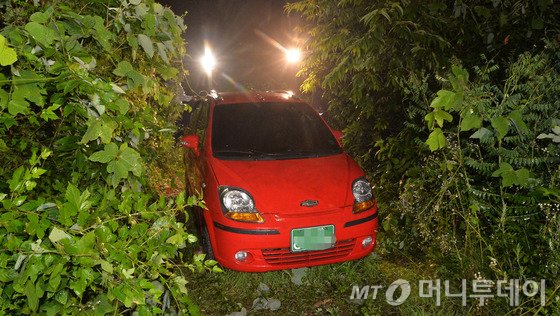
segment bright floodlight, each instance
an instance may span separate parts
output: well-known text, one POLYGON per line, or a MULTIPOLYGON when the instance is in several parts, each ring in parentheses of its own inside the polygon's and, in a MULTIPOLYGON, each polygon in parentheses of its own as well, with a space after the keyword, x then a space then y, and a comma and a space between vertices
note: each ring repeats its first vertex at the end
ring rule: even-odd
POLYGON ((301 59, 301 52, 299 49, 293 48, 292 49, 288 49, 286 52, 286 58, 288 62, 292 63, 296 63, 300 61, 301 59))
POLYGON ((205 52, 204 54, 200 60, 201 65, 205 72, 209 75, 211 74, 216 65, 216 60, 210 49, 211 48, 205 47, 205 52))

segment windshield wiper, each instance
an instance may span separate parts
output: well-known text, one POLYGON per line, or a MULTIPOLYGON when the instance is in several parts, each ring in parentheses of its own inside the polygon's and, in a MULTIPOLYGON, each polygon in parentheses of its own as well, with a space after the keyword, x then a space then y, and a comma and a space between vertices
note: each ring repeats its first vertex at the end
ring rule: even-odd
POLYGON ((321 150, 308 150, 292 151, 285 154, 290 155, 294 155, 308 157, 318 157, 340 153, 340 151, 335 149, 323 149, 321 150))
POLYGON ((243 158, 257 160, 270 160, 281 159, 304 158, 309 158, 326 156, 339 153, 341 152, 334 150, 328 150, 314 151, 310 150, 302 151, 271 152, 263 152, 252 149, 245 150, 225 149, 214 151, 214 156, 222 158, 243 158))
POLYGON ((259 155, 260 158, 281 159, 304 158, 314 158, 319 157, 326 156, 338 153, 338 152, 330 150, 327 151, 323 150, 319 151, 307 150, 301 151, 289 151, 285 152, 267 153, 263 153, 259 155))
POLYGON ((214 155, 222 157, 243 157, 254 158, 259 156, 263 154, 264 153, 255 150, 249 149, 251 150, 245 150, 225 149, 220 149, 222 150, 213 151, 214 155))

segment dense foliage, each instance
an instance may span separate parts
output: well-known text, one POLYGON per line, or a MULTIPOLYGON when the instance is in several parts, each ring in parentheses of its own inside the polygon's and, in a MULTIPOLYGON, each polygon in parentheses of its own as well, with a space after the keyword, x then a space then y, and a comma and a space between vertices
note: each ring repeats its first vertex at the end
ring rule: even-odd
MULTIPOLYGON (((345 145, 372 176, 380 200, 383 224, 381 251, 405 256, 423 254, 425 259, 437 262, 442 278, 547 279, 550 295, 559 287, 559 248, 560 156, 560 105, 558 98, 560 55, 558 55, 560 6, 552 1, 420 1, 304 0, 288 5, 288 9, 300 12, 308 23, 302 30, 306 32, 308 57, 300 73, 306 77, 303 90, 321 89, 329 102, 334 124, 345 130, 345 145)), ((556 304, 551 295, 547 309, 556 304)), ((524 308, 535 306, 538 302, 529 302, 524 308)))
POLYGON ((185 28, 181 18, 153 1, 126 0, 122 1, 3 1, 0 23, 0 314, 79 314, 84 313, 99 314, 133 311, 145 314, 173 311, 187 313, 197 310, 188 297, 185 286, 187 282, 179 268, 211 269, 216 262, 204 260, 202 255, 182 261, 182 249, 197 238, 185 231, 185 224, 176 220, 186 205, 201 204, 197 199, 180 194, 174 199, 156 198, 153 183, 146 181, 150 171, 158 168, 157 158, 173 151, 172 124, 181 108, 172 102, 173 95, 168 84, 184 75, 182 60, 185 50, 181 35, 185 28))

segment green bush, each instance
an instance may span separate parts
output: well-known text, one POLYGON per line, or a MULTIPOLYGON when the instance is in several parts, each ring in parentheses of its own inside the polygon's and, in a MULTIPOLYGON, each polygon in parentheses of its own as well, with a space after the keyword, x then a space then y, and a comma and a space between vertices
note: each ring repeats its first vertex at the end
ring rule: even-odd
POLYGON ((547 279, 553 290, 558 287, 560 260, 559 254, 560 240, 558 236, 560 200, 559 182, 560 178, 560 109, 557 96, 560 92, 560 68, 558 62, 557 43, 549 43, 547 50, 539 54, 523 54, 507 70, 507 79, 499 86, 492 77, 498 68, 490 60, 483 67, 473 67, 474 80, 470 82, 468 72, 456 65, 446 81, 447 89, 440 90, 431 104, 425 120, 431 132, 425 142, 434 154, 426 155, 416 168, 409 171, 398 201, 392 204, 394 212, 386 219, 387 232, 397 229, 412 233, 408 235, 394 232, 392 242, 415 246, 439 264, 440 273, 448 277, 455 277, 460 270, 462 277, 495 279, 547 279))
MULTIPOLYGON (((307 55, 300 72, 306 78, 301 88, 307 91, 322 90, 335 126, 345 131, 344 146, 372 178, 380 207, 381 226, 377 251, 386 258, 405 258, 414 263, 429 263, 438 268, 438 276, 455 279, 547 278, 548 298, 553 300, 560 287, 558 283, 558 254, 559 154, 558 143, 560 139, 558 89, 559 62, 558 47, 559 6, 552 1, 530 1, 526 0, 420 1, 300 0, 287 5, 287 10, 302 13, 307 55)), ((523 308, 539 306, 526 301, 523 308)), ((503 311, 508 306, 498 305, 497 310, 503 311)))
POLYGON ((176 220, 187 205, 202 205, 198 199, 180 194, 174 199, 156 198, 154 186, 146 180, 151 165, 158 162, 160 152, 171 153, 173 123, 181 108, 172 102, 173 95, 168 84, 184 75, 182 60, 185 50, 181 35, 185 28, 181 18, 153 1, 127 0, 121 1, 61 1, 28 3, 19 1, 9 3, 0 20, 0 170, 0 314, 77 314, 85 312, 97 314, 131 311, 147 314, 171 311, 186 313, 197 311, 187 294, 181 268, 218 270, 214 261, 204 261, 204 255, 184 259, 182 249, 197 238, 187 232, 183 223, 176 220))

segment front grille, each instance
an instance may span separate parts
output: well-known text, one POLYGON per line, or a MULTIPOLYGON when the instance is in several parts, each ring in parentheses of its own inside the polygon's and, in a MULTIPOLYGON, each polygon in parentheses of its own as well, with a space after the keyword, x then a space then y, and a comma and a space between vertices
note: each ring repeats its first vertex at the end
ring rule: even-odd
POLYGON ((350 239, 348 240, 338 241, 333 248, 325 249, 327 250, 312 251, 292 253, 289 247, 285 248, 278 248, 262 249, 263 256, 267 263, 271 265, 294 264, 309 263, 345 257, 352 251, 355 243, 355 239, 350 239))

